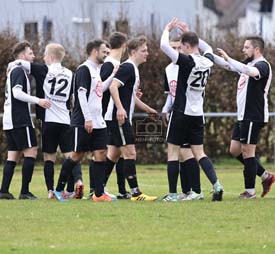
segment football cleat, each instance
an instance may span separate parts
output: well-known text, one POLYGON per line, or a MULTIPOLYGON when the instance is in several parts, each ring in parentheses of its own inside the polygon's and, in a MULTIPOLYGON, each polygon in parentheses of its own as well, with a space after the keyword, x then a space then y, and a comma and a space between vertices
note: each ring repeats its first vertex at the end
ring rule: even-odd
POLYGON ((103 194, 99 197, 98 197, 95 195, 92 196, 93 203, 94 202, 111 202, 113 201, 112 198, 105 193, 103 194))
POLYGON ((200 200, 204 199, 204 195, 201 193, 197 193, 193 191, 191 191, 185 198, 179 199, 182 201, 189 201, 196 200, 200 200))
POLYGON ((263 197, 270 191, 271 187, 275 180, 275 175, 271 173, 268 173, 268 175, 266 179, 262 181, 262 185, 263 189, 261 196, 262 197, 263 197))
POLYGON ((113 201, 116 201, 117 199, 118 198, 114 195, 110 193, 109 192, 107 188, 108 187, 104 187, 104 193, 110 197, 113 201))
POLYGON ((68 200, 69 199, 65 199, 64 196, 63 192, 65 191, 60 191, 60 192, 55 190, 54 193, 55 198, 59 201, 62 202, 67 202, 68 200))
POLYGON ((224 193, 223 189, 223 186, 220 184, 218 180, 217 181, 214 185, 213 188, 212 201, 222 201, 223 191, 224 193))
POLYGON ((14 195, 8 192, 6 193, 1 193, 0 191, 0 199, 12 200, 16 198, 13 196, 14 195))
POLYGON ((248 193, 250 192, 244 191, 246 192, 241 193, 239 197, 241 199, 252 199, 256 198, 256 193, 255 192, 252 194, 248 193))
POLYGON ((178 200, 178 194, 176 193, 170 193, 168 194, 161 199, 160 201, 167 202, 177 202, 178 200))
POLYGON ((50 199, 54 199, 55 198, 54 191, 53 190, 49 190, 48 193, 48 197, 46 198, 50 199))
POLYGON ((142 193, 137 196, 133 196, 132 194, 131 201, 153 201, 157 200, 157 197, 155 196, 149 196, 142 193))
POLYGON ((83 183, 77 183, 75 189, 75 194, 74 198, 77 199, 82 199, 84 195, 84 187, 83 183))
POLYGON ((131 193, 127 192, 124 194, 118 193, 117 198, 118 199, 123 199, 121 200, 125 199, 128 200, 126 199, 131 199, 132 196, 131 193))
POLYGON ((26 193, 22 193, 19 195, 19 199, 23 200, 25 199, 28 200, 26 199, 31 200, 37 200, 38 198, 30 192, 26 193))

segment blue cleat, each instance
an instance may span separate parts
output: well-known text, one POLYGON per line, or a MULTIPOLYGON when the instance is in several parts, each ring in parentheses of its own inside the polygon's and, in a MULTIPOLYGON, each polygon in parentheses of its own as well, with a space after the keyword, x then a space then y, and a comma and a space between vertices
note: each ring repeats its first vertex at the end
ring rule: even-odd
POLYGON ((63 196, 63 191, 61 192, 54 190, 54 194, 56 198, 59 202, 67 202, 68 200, 69 199, 65 199, 63 196))

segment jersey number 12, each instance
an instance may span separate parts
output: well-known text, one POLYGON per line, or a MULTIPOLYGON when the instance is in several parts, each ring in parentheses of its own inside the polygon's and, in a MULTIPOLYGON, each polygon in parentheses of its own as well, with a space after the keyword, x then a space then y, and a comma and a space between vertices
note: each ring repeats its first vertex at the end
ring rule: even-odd
POLYGON ((56 78, 54 78, 48 81, 51 85, 50 95, 51 93, 51 95, 55 95, 63 97, 66 97, 66 93, 62 93, 66 88, 68 85, 68 80, 64 79, 59 79, 57 83, 56 80, 56 78), (55 87, 56 83, 60 85, 62 85, 59 89, 58 88, 56 92, 55 90, 55 87))

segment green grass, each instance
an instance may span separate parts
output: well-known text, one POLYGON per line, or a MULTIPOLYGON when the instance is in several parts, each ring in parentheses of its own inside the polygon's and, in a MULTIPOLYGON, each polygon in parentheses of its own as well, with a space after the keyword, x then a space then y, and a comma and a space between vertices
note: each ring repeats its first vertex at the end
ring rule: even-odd
MULTIPOLYGON (((275 243, 274 239, 275 231, 275 194, 274 190, 264 199, 242 201, 237 198, 238 194, 243 191, 243 183, 241 167, 237 164, 227 161, 216 163, 217 173, 225 189, 224 201, 217 203, 211 202, 211 186, 202 172, 202 186, 205 197, 203 201, 172 203, 138 203, 127 201, 120 201, 112 203, 95 203, 85 200, 73 200, 66 203, 60 203, 55 200, 47 200, 43 175, 41 168, 35 171, 31 185, 31 191, 42 199, 35 201, 25 201, 21 200, 0 202, 0 254, 15 253, 67 253, 98 253, 105 254, 109 253, 132 254, 155 253, 196 253, 200 254, 209 253, 229 254, 240 253, 275 253, 275 243)), ((165 165, 148 165, 146 166, 138 166, 138 175, 140 186, 145 193, 161 197, 167 193, 167 182, 165 165)), ((20 167, 15 174, 10 191, 18 196, 21 183, 20 167)), ((109 187, 110 192, 116 193, 115 175, 112 175, 109 187)), ((84 182, 88 188, 87 166, 83 166, 84 182)), ((257 184, 258 197, 261 192, 260 179, 257 184)), ((270 169, 273 165, 265 165, 270 169)))

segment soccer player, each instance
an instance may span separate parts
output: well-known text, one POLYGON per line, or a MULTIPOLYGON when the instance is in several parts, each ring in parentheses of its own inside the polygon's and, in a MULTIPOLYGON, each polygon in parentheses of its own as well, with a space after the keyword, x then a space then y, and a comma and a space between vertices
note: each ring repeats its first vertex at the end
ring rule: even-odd
POLYGON ((177 27, 180 22, 175 18, 167 24, 161 39, 161 50, 170 57, 172 61, 179 66, 177 87, 175 95, 175 101, 173 105, 173 109, 169 123, 167 135, 168 149, 168 163, 167 167, 169 187, 169 193, 176 193, 176 187, 178 172, 179 149, 182 144, 189 143, 191 146, 191 150, 213 186, 213 192, 212 201, 222 201, 223 188, 218 179, 212 162, 207 156, 204 151, 203 144, 203 133, 204 125, 203 106, 204 92, 207 81, 213 62, 212 63, 213 56, 211 53, 200 55, 198 46, 199 42, 198 36, 193 32, 184 32, 181 39, 182 45, 182 50, 183 54, 173 49, 169 44, 169 33, 173 28, 177 27))
MULTIPOLYGON (((5 97, 3 121, 3 128, 6 135, 8 146, 8 157, 4 167, 3 174, 0 196, 0 199, 14 199, 14 196, 9 192, 9 188, 14 172, 14 168, 23 154, 24 158, 22 168, 22 184, 19 199, 25 199, 34 200, 38 198, 29 191, 29 185, 31 181, 33 173, 35 160, 37 153, 37 142, 34 127, 30 113, 30 104, 37 104, 41 107, 46 108, 50 108, 51 104, 48 100, 39 98, 31 95, 30 83, 26 72, 19 66, 14 65, 8 70, 5 93, 5 97)), ((20 59, 32 62, 35 57, 29 43, 25 41, 15 45, 13 49, 13 55, 15 59, 20 59)))
POLYGON ((95 40, 88 43, 86 47, 86 51, 88 56, 87 60, 77 68, 74 79, 74 89, 75 101, 71 119, 71 125, 73 132, 73 152, 71 152, 70 157, 63 163, 58 182, 55 192, 54 192, 59 201, 64 201, 62 194, 69 174, 73 169, 82 159, 87 151, 91 151, 94 156, 94 161, 93 166, 94 170, 95 194, 91 199, 96 202, 103 201, 112 201, 111 197, 104 193, 105 166, 106 158, 107 135, 106 124, 102 116, 102 99, 103 91, 108 89, 114 75, 112 75, 103 83, 98 72, 100 67, 107 55, 107 50, 104 41, 100 40, 95 40))
MULTIPOLYGON (((61 44, 51 43, 46 46, 44 54, 44 60, 45 64, 36 64, 21 60, 13 62, 16 64, 21 64, 24 69, 36 79, 36 92, 42 97, 51 101, 51 107, 48 109, 37 108, 37 118, 42 121, 42 150, 44 154, 44 175, 48 193, 48 198, 53 198, 54 182, 54 165, 56 158, 57 147, 59 146, 61 151, 67 157, 69 156, 69 152, 72 151, 70 134, 70 113, 69 109, 70 105, 70 100, 72 89, 72 72, 68 69, 62 66, 61 64, 65 55, 65 49, 61 44)), ((79 188, 76 188, 76 199, 81 194, 79 188)), ((73 188, 71 192, 67 194, 72 196, 73 188)))
MULTIPOLYGON (((189 144, 182 144, 181 147, 179 157, 180 160, 179 165, 179 169, 181 184, 182 192, 178 195, 175 193, 166 196, 161 200, 167 202, 171 201, 186 200, 196 200, 205 198, 201 192, 200 181, 200 171, 198 163, 194 157, 189 144)), ((164 122, 169 121, 169 116, 172 110, 173 105, 175 98, 175 94, 177 86, 179 66, 174 63, 170 63, 165 69, 165 76, 164 89, 167 96, 166 102, 162 110, 165 117, 164 122)), ((181 42, 179 36, 175 37, 170 40, 171 47, 181 53, 181 42)))
MULTIPOLYGON (((136 155, 135 142, 132 124, 132 117, 135 106, 144 111, 150 114, 157 114, 157 112, 137 98, 136 93, 140 82, 138 66, 146 61, 148 54, 147 42, 146 37, 141 36, 128 41, 128 53, 129 57, 125 62, 121 64, 115 76, 109 89, 112 97, 109 103, 107 111, 105 115, 105 119, 107 122, 110 134, 110 145, 120 148, 124 158, 123 167, 125 176, 130 186, 132 195, 131 200, 134 201, 153 201, 157 199, 157 197, 148 196, 141 192, 140 187, 139 189, 136 173, 136 155)), ((119 159, 120 153, 117 153, 116 159, 113 155, 112 161, 116 162, 119 159)))
MULTIPOLYGON (((110 35, 109 41, 110 47, 110 53, 106 58, 101 68, 100 73, 102 81, 106 80, 120 64, 121 59, 126 50, 127 36, 120 32, 115 32, 110 35)), ((130 193, 126 191, 125 184, 125 178, 123 170, 123 157, 119 158, 119 160, 114 162, 113 160, 113 154, 117 155, 120 151, 118 147, 108 145, 107 154, 106 168, 105 173, 106 171, 106 177, 104 183, 106 187, 106 185, 115 164, 116 164, 116 170, 118 189, 119 193, 117 196, 118 199, 128 199, 131 197, 130 193)), ((102 104, 103 110, 102 109, 103 118, 107 110, 108 105, 110 98, 110 93, 108 88, 103 94, 102 104)), ((90 166, 90 184, 91 182, 90 191, 90 198, 94 192, 94 188, 93 177, 91 177, 93 174, 93 170, 90 166)), ((107 189, 105 186, 105 193, 109 194, 107 189)), ((107 127, 108 130, 108 124, 107 127)))
POLYGON ((233 59, 222 49, 217 49, 223 58, 215 55, 215 63, 229 70, 237 72, 240 74, 237 89, 237 107, 238 119, 234 126, 230 148, 230 153, 240 161, 244 166, 243 176, 244 174, 245 191, 239 197, 243 199, 250 199, 256 197, 255 184, 256 175, 260 176, 262 180, 263 191, 260 197, 264 197, 270 190, 271 186, 275 180, 275 175, 267 172, 255 157, 256 146, 257 144, 261 129, 265 126, 268 121, 268 99, 267 99, 272 77, 272 72, 270 64, 263 56, 264 50, 264 42, 262 38, 257 36, 246 37, 242 50, 246 58, 245 64, 233 59))
MULTIPOLYGON (((127 44, 127 36, 120 32, 115 32, 109 37, 110 48, 111 46, 110 54, 105 60, 105 61, 101 68, 100 74, 103 81, 107 79, 113 72, 114 68, 118 68, 120 64, 121 59, 125 52, 127 47, 126 42, 127 44)), ((123 162, 124 160, 122 156, 120 157, 118 161, 115 161, 117 157, 117 153, 121 155, 121 150, 117 147, 112 145, 108 145, 107 153, 106 172, 105 187, 110 176, 114 166, 116 163, 116 171, 118 188, 118 192, 117 199, 127 199, 131 198, 130 193, 126 191, 125 182, 125 178, 123 170, 123 162)), ((110 93, 109 89, 103 93, 103 98, 102 102, 103 110, 103 116, 105 116, 110 98, 110 93)))

